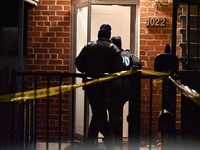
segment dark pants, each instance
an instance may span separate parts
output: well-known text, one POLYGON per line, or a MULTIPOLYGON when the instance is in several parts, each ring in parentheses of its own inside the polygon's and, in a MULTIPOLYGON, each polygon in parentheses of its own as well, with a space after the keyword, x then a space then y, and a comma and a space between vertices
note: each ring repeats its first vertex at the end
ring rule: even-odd
POLYGON ((85 88, 86 92, 92 111, 92 117, 89 128, 88 133, 87 141, 91 143, 95 143, 96 140, 97 142, 99 132, 103 135, 105 139, 110 139, 106 141, 112 142, 111 141, 111 135, 114 139, 116 144, 121 144, 122 140, 122 123, 123 111, 123 107, 126 102, 127 101, 131 99, 132 95, 131 90, 132 92, 132 86, 129 79, 119 78, 121 79, 116 79, 106 82, 104 82, 88 86, 85 88), (109 112, 109 120, 108 122, 108 117, 107 112, 109 112))
POLYGON ((123 78, 119 78, 112 80, 111 87, 110 85, 111 95, 110 101, 109 114, 110 126, 112 130, 112 136, 116 145, 120 145, 122 142, 122 132, 123 114, 123 110, 124 104, 128 101, 132 99, 133 95, 133 85, 131 81, 133 79, 129 77, 121 77, 123 78))
POLYGON ((109 105, 109 94, 108 89, 109 83, 107 82, 102 82, 104 83, 99 83, 92 85, 88 86, 85 88, 87 97, 89 101, 89 103, 91 107, 92 112, 92 116, 88 132, 87 142, 93 143, 98 140, 98 136, 99 132, 105 137, 103 138, 107 138, 107 139, 111 137, 111 133, 109 124, 108 119, 107 112, 109 105))
POLYGON ((116 145, 121 144, 122 140, 122 126, 123 120, 122 122, 123 118, 123 107, 125 103, 126 102, 121 100, 123 99, 116 97, 115 97, 111 100, 113 100, 111 103, 111 107, 109 109, 109 119, 112 135, 113 141, 116 145))

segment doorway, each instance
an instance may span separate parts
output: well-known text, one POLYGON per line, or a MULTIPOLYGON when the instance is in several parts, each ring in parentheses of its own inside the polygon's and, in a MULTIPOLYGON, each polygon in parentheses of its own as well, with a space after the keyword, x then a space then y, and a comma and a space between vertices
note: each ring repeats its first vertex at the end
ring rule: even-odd
MULTIPOLYGON (((75 57, 79 54, 84 45, 86 45, 88 41, 93 41, 97 40, 97 35, 99 28, 102 24, 110 24, 112 28, 111 32, 111 36, 122 36, 122 45, 123 49, 130 49, 134 54, 138 56, 139 54, 138 48, 139 46, 138 42, 139 36, 138 15, 138 3, 134 2, 103 2, 83 2, 77 1, 73 3, 73 15, 72 28, 73 26, 72 33, 72 49, 73 53, 72 60, 74 61, 75 57)), ((85 100, 85 96, 84 92, 81 88, 77 88, 75 94, 75 135, 79 136, 84 137, 87 132, 87 127, 84 127, 89 124, 90 116, 90 112, 88 112, 84 109, 87 109, 85 100), (84 118, 86 114, 89 117, 84 118)), ((128 102, 124 107, 123 136, 126 137, 128 136, 128 125, 126 119, 128 112, 128 102)), ((75 83, 81 83, 83 79, 77 78, 75 83)), ((79 73, 75 68, 74 64, 72 71, 79 73)))

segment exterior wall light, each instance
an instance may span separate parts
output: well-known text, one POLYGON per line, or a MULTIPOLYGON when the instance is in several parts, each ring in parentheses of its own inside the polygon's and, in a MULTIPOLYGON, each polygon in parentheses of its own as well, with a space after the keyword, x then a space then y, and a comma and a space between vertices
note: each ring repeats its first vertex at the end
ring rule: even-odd
POLYGON ((35 5, 33 6, 37 6, 39 2, 39 0, 23 0, 30 4, 35 5))
POLYGON ((153 6, 156 10, 156 13, 158 9, 162 6, 167 6, 171 3, 169 1, 166 3, 164 3, 160 0, 154 0, 153 2, 153 6))

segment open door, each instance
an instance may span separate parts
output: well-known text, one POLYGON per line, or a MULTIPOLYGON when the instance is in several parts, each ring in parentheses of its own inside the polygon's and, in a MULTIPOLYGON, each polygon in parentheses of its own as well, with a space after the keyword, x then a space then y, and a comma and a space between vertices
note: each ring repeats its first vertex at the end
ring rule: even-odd
MULTIPOLYGON (((96 41, 99 28, 102 24, 110 24, 112 28, 111 32, 111 36, 122 36, 122 47, 125 49, 129 49, 137 55, 139 54, 138 47, 138 34, 139 32, 137 24, 136 3, 131 3, 133 2, 128 3, 123 2, 119 3, 113 2, 99 2, 75 2, 73 5, 74 9, 73 17, 72 44, 73 56, 72 61, 79 54, 84 45, 85 45, 90 41, 96 41)), ((83 109, 87 109, 90 110, 86 107, 84 91, 80 88, 76 89, 75 107, 76 113, 75 118, 75 135, 86 136, 87 131, 87 127, 89 123, 89 112, 83 109)), ((126 104, 124 108, 124 128, 123 132, 124 132, 123 136, 126 137, 128 136, 128 125, 126 121, 126 117, 128 112, 128 104, 126 104)), ((83 79, 77 78, 75 83, 81 83, 83 79)), ((74 65, 73 70, 78 73, 74 65)))
MULTIPOLYGON (((89 28, 89 21, 88 17, 89 11, 89 2, 78 1, 74 1, 73 6, 73 20, 72 25, 73 29, 72 36, 72 48, 74 52, 73 53, 73 58, 77 57, 84 45, 86 45, 89 40, 88 32, 89 28)), ((79 88, 75 90, 75 103, 74 101, 75 107, 75 111, 74 126, 75 124, 74 131, 76 133, 71 133, 73 134, 77 137, 79 138, 83 138, 86 134, 86 126, 88 126, 86 120, 88 120, 88 119, 84 117, 88 117, 88 112, 86 115, 86 105, 84 90, 81 88, 79 88)), ((76 78, 75 82, 77 83, 81 83, 82 82, 82 78, 76 78)), ((73 68, 74 72, 78 73, 78 70, 73 68)))

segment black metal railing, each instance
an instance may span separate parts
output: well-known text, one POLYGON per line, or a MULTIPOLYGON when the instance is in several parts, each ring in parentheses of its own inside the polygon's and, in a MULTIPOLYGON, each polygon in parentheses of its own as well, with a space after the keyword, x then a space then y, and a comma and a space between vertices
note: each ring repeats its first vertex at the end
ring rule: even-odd
MULTIPOLYGON (((36 91, 37 89, 46 88, 47 90, 47 96, 44 98, 36 98, 36 92, 34 92, 34 99, 25 101, 15 102, 14 101, 16 110, 14 116, 15 116, 11 123, 15 129, 16 135, 10 138, 16 139, 13 145, 15 149, 25 150, 29 149, 32 150, 37 150, 37 142, 41 140, 44 144, 44 149, 49 150, 51 142, 57 143, 56 149, 60 150, 63 149, 62 144, 68 141, 68 143, 72 148, 76 145, 75 141, 76 139, 75 134, 75 89, 65 93, 62 93, 61 87, 59 94, 54 96, 50 96, 50 91, 48 91, 48 88, 56 86, 67 85, 75 84, 75 78, 82 78, 87 77, 83 74, 67 73, 31 73, 27 72, 25 73, 15 73, 16 80, 15 82, 17 86, 16 92, 22 92, 22 98, 23 96, 23 91, 31 90, 36 91)), ((141 89, 143 88, 141 84, 142 80, 149 80, 145 83, 149 88, 147 93, 149 94, 147 101, 149 101, 149 122, 148 124, 149 132, 147 133, 148 139, 149 150, 153 149, 152 148, 153 134, 153 117, 153 94, 154 89, 153 82, 154 79, 158 78, 158 76, 148 75, 141 75, 141 72, 136 72, 138 73, 133 74, 134 82, 133 84, 135 85, 133 89, 134 95, 133 101, 129 101, 128 138, 128 143, 126 146, 130 149, 140 149, 141 133, 141 112, 140 108, 141 104, 141 89)), ((84 123, 84 132, 83 139, 86 135, 87 123, 84 123)), ((13 146, 9 146, 8 150, 12 147, 13 146)), ((88 116, 84 116, 86 120, 88 116)), ((3 150, 6 150, 5 146, 3 150)), ((88 108, 87 106, 85 112, 88 108)))
POLYGON ((37 146, 36 145, 37 141, 44 141, 46 150, 50 149, 50 142, 58 142, 57 149, 61 150, 61 145, 63 141, 72 140, 74 139, 73 135, 74 131, 74 113, 75 115, 74 108, 74 91, 69 91, 67 95, 65 96, 66 93, 62 93, 62 89, 59 87, 59 94, 55 96, 51 97, 50 94, 49 88, 53 86, 57 86, 73 84, 75 83, 75 78, 82 75, 78 74, 68 73, 15 73, 18 80, 16 83, 22 84, 20 92, 21 91, 34 90, 35 92, 37 89, 46 88, 47 90, 47 95, 45 98, 39 99, 36 98, 36 92, 34 94, 35 99, 23 102, 22 103, 24 112, 22 112, 22 123, 21 128, 25 131, 22 135, 21 141, 23 141, 23 149, 30 149, 36 150, 37 146), (63 122, 68 122, 62 118, 67 116, 63 113, 69 113, 72 116, 68 116, 71 124, 68 128, 68 133, 63 134, 65 126, 63 122), (54 126, 53 133, 59 135, 52 135, 51 123, 52 119, 50 118, 54 118, 58 123, 54 126), (52 111, 58 111, 56 116, 51 115, 52 111), (64 111, 65 107, 71 104, 71 108, 68 108, 68 110, 64 111), (52 105, 51 100, 57 101, 52 105), (42 113, 38 111, 45 111, 42 113), (42 125, 37 124, 41 122, 42 125), (42 133, 41 132, 41 128, 43 128, 42 133), (39 118, 42 117, 43 121, 39 118), (66 103, 63 101, 69 101, 66 103), (45 134, 41 136, 41 133, 45 134))

